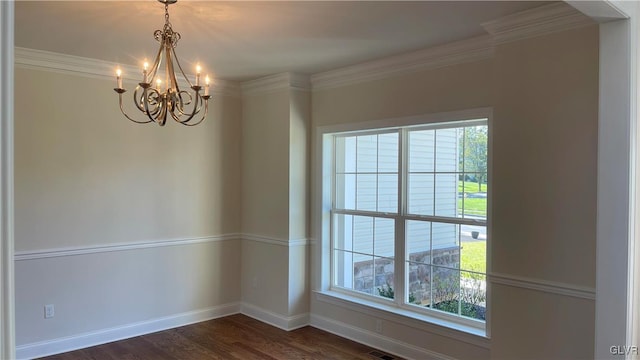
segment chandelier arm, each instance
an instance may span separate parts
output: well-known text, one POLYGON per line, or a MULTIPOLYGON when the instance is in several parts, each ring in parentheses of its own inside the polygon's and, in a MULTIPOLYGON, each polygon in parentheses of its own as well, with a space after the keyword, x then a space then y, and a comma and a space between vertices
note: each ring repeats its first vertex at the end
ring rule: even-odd
POLYGON ((182 125, 189 126, 194 126, 199 124, 206 118, 208 111, 208 101, 205 101, 205 110, 203 115, 201 119, 195 123, 191 124, 185 122, 181 122, 182 125))
POLYGON ((176 107, 178 108, 179 116, 188 116, 188 115, 184 110, 185 105, 188 105, 192 103, 193 97, 189 92, 185 91, 180 91, 177 95, 180 101, 180 106, 176 107), (182 94, 185 94, 189 96, 189 97, 188 101, 184 101, 182 98, 182 94))
POLYGON ((152 120, 148 121, 139 121, 132 118, 124 111, 123 106, 122 98, 122 94, 119 94, 119 106, 122 114, 127 118, 133 122, 141 124, 149 123, 153 121, 152 120))
POLYGON ((158 52, 156 56, 150 72, 149 71, 150 76, 147 80, 147 82, 153 85, 153 80, 154 80, 161 61, 161 54, 163 49, 163 45, 161 44, 159 48, 158 52))
POLYGON ((189 87, 193 87, 193 84, 192 84, 182 68, 178 58, 176 54, 175 53, 175 48, 173 48, 171 49, 174 58, 179 70, 183 77, 186 81, 188 83, 189 87))
POLYGON ((194 104, 194 111, 190 116, 190 117, 182 121, 178 122, 184 125, 191 126, 192 126, 196 125, 200 123, 205 119, 208 112, 208 101, 202 98, 203 97, 199 95, 195 98, 203 100, 199 102, 199 105, 197 100, 196 100, 196 104, 194 104), (202 107, 203 103, 205 107, 205 111, 202 117, 202 118, 195 123, 191 124, 189 122, 193 119, 195 115, 199 114, 202 109, 202 107))
POLYGON ((182 109, 181 110, 179 105, 178 110, 179 114, 177 116, 174 111, 171 111, 171 115, 174 120, 179 123, 184 123, 189 121, 198 113, 197 109, 198 97, 196 92, 196 100, 194 104, 193 111, 189 114, 184 113, 182 109), (185 115, 183 116, 188 116, 188 118, 184 120, 181 120, 181 114, 185 115))
POLYGON ((174 58, 177 63, 177 58, 173 49, 169 43, 165 44, 166 52, 165 56, 166 60, 167 81, 169 82, 167 86, 172 87, 176 93, 180 92, 178 83, 177 79, 175 75, 174 64, 174 58))
POLYGON ((160 119, 162 120, 159 123, 160 126, 164 126, 166 124, 167 118, 169 111, 167 103, 168 99, 166 99, 166 96, 163 96, 163 105, 160 119))
MULTIPOLYGON (((148 122, 159 122, 158 118, 156 115, 164 109, 164 101, 160 101, 156 100, 156 104, 150 112, 149 107, 149 98, 153 95, 148 93, 148 89, 145 89, 142 100, 144 104, 144 108, 143 113, 151 120, 148 122)), ((150 91, 156 93, 158 99, 164 99, 157 90, 153 89, 150 91)))
POLYGON ((137 86, 136 87, 133 94, 133 97, 134 103, 140 112, 146 113, 147 111, 140 105, 144 103, 144 96, 146 92, 146 89, 143 89, 143 94, 138 97, 138 92, 140 88, 141 87, 137 86))
POLYGON ((180 121, 180 123, 185 124, 189 123, 194 117, 195 115, 199 114, 201 109, 203 100, 201 96, 197 90, 195 93, 195 99, 193 105, 193 110, 190 116, 186 119, 182 121, 180 121))

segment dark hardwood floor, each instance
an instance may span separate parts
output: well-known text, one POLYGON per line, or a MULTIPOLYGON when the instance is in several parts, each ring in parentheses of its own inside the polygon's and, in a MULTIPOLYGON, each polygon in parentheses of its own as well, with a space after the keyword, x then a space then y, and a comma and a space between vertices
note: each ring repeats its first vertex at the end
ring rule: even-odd
MULTIPOLYGON (((368 359, 385 359, 385 354, 372 348, 312 327, 306 327, 287 332, 243 315, 233 315, 222 318, 110 343, 44 358, 48 360, 83 360, 87 359, 102 360, 140 360, 145 359, 162 360, 243 359, 368 359), (375 356, 371 352, 379 352, 375 356)), ((396 357, 390 357, 386 359, 399 359, 396 357)))

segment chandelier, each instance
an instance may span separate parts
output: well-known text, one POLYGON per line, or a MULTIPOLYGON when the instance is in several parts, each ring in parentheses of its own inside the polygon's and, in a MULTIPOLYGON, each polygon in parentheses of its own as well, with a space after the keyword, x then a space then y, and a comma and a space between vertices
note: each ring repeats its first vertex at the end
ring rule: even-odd
POLYGON ((122 84, 122 71, 117 68, 116 73, 117 86, 114 90, 119 95, 119 107, 124 116, 135 123, 149 123, 154 122, 163 127, 169 116, 178 123, 189 126, 193 126, 202 122, 206 117, 208 110, 209 91, 210 79, 206 76, 204 88, 200 83, 201 71, 200 64, 196 66, 195 84, 186 76, 176 56, 175 49, 181 37, 178 32, 173 31, 169 18, 168 6, 178 0, 157 0, 165 5, 165 23, 163 29, 154 31, 154 38, 160 43, 160 47, 153 63, 149 69, 149 63, 145 60, 142 73, 142 80, 135 89, 133 95, 133 100, 136 107, 143 115, 143 120, 137 120, 129 116, 123 109, 123 95, 126 91, 122 84), (175 71, 177 67, 183 84, 187 84, 192 91, 181 89, 175 71), (164 66, 164 79, 162 79, 162 71, 161 66, 164 66), (202 117, 198 117, 202 112, 202 117))

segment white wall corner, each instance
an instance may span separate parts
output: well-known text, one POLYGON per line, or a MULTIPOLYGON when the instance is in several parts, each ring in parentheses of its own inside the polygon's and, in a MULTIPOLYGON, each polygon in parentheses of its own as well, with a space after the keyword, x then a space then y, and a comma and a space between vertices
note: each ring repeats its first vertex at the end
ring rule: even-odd
MULTIPOLYGON (((140 68, 129 64, 121 64, 103 60, 76 56, 54 52, 40 50, 20 47, 15 47, 15 63, 16 67, 21 68, 44 71, 109 80, 115 79, 115 69, 119 67, 123 72, 123 79, 128 82, 138 83, 141 80, 139 76, 141 72, 140 68)), ((218 79, 213 78, 212 81, 212 92, 213 96, 218 96, 222 95, 236 97, 240 97, 240 84, 237 82, 218 79)), ((185 86, 187 82, 179 80, 181 86, 185 86)), ((195 81, 195 76, 189 74, 191 81, 195 81)))
POLYGON ((638 2, 615 1, 616 6, 629 15, 629 19, 600 23, 599 95, 597 218, 596 298, 595 321, 595 358, 600 359, 626 358, 612 353, 611 346, 640 346, 638 337, 633 338, 634 320, 638 315, 637 304, 632 303, 637 284, 632 283, 634 274, 634 247, 634 215, 636 211, 632 197, 636 191, 634 182, 636 174, 637 133, 638 53, 638 2))
POLYGON ((242 94, 247 95, 274 91, 287 89, 291 89, 309 91, 311 88, 309 76, 304 74, 286 72, 267 76, 252 80, 246 81, 241 84, 242 94))
POLYGON ((246 81, 241 84, 242 92, 243 95, 248 95, 274 91, 288 89, 304 90, 307 91, 311 89, 311 83, 309 80, 309 75, 287 72, 283 73, 266 76, 253 80, 246 81))
POLYGON ((585 26, 595 24, 595 21, 569 5, 563 2, 555 2, 550 4, 523 11, 481 24, 486 31, 493 36, 493 40, 495 44, 500 44, 554 33, 585 26))
POLYGON ((262 308, 256 305, 247 302, 243 302, 240 311, 242 314, 286 331, 289 331, 309 325, 310 317, 309 313, 306 313, 294 315, 283 315, 262 308))
POLYGON ((14 1, 0 1, 0 64, 0 297, 0 355, 2 359, 15 359, 15 310, 14 301, 15 293, 13 252, 14 253, 14 149, 13 145, 14 131, 14 1))

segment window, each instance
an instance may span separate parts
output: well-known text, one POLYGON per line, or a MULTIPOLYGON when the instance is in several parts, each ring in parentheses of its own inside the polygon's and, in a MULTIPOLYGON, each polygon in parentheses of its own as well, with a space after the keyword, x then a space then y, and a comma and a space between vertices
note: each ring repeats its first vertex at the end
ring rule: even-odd
POLYGON ((330 242, 330 289, 370 299, 417 312, 446 318, 480 327, 484 326, 486 303, 486 265, 488 168, 488 119, 479 119, 355 132, 325 134, 326 144, 331 148, 324 167, 331 171, 330 242))

